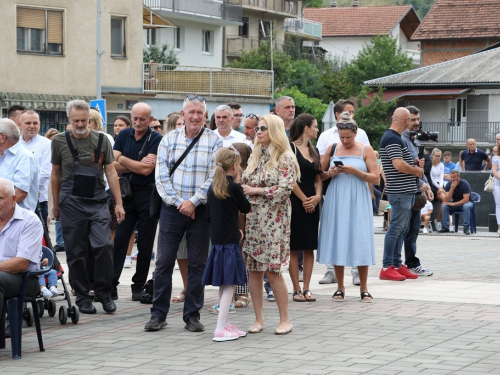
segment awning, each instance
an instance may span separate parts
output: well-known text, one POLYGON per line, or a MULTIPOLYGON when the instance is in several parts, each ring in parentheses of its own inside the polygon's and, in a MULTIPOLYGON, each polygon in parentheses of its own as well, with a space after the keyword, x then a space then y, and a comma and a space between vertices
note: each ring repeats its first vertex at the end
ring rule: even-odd
POLYGON ((174 24, 167 20, 157 13, 151 9, 145 6, 143 6, 143 28, 154 28, 173 27, 177 27, 174 24))
POLYGON ((22 93, 0 92, 1 108, 7 108, 15 104, 22 105, 27 108, 38 109, 49 109, 64 110, 68 102, 76 99, 85 100, 87 103, 96 98, 92 97, 94 96, 62 95, 36 94, 22 93))
MULTIPOLYGON (((406 98, 424 97, 429 98, 438 97, 438 99, 448 99, 455 98, 458 96, 471 90, 471 88, 448 88, 443 88, 419 89, 388 89, 383 92, 383 101, 388 102, 395 98, 399 100, 406 98)), ((370 93, 369 96, 372 97, 376 93, 370 93)))

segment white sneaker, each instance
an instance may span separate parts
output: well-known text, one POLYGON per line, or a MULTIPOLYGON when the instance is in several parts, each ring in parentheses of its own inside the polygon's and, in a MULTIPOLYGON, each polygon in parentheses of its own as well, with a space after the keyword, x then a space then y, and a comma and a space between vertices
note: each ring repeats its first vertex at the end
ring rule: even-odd
POLYGON ((437 231, 441 230, 442 228, 441 222, 439 222, 435 219, 434 221, 435 227, 437 231))
POLYGON ((41 291, 43 298, 48 299, 52 298, 53 297, 52 292, 47 289, 46 287, 42 287, 41 290, 41 291))
POLYGON ((360 285, 360 281, 359 274, 357 268, 351 268, 352 280, 353 285, 360 285))
POLYGON ((132 259, 129 257, 128 257, 125 259, 124 268, 131 268, 132 266, 132 259))
POLYGON ((427 228, 423 228, 423 234, 428 234, 428 229, 427 228))
POLYGON ((49 289, 52 294, 53 297, 55 297, 59 296, 59 292, 56 286, 51 286, 53 287, 49 287, 51 288, 49 289))
POLYGON ((433 272, 424 268, 421 266, 417 266, 417 267, 408 269, 411 270, 409 271, 419 276, 432 276, 433 274, 433 272))

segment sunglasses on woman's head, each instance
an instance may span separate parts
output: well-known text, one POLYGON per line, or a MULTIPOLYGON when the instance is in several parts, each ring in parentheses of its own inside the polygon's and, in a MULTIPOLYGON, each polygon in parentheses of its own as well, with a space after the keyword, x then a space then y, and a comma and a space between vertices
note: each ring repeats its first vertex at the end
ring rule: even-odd
POLYGON ((357 128, 357 126, 351 123, 337 123, 337 128, 341 130, 350 129, 356 130, 357 128))
POLYGON ((256 115, 252 113, 248 113, 250 114, 246 115, 246 118, 250 118, 251 119, 256 118, 257 120, 258 121, 259 121, 259 117, 256 115))

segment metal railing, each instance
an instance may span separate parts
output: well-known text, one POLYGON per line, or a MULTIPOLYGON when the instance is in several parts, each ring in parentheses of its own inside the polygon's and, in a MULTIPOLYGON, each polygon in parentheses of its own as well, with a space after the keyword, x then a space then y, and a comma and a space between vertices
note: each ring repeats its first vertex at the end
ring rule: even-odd
POLYGON ((422 122, 422 128, 424 132, 439 132, 438 141, 440 143, 465 143, 468 139, 472 138, 476 140, 476 142, 482 142, 495 143, 496 134, 500 134, 500 122, 422 122))
MULTIPOLYGON (((250 51, 258 48, 261 41, 258 37, 227 36, 227 45, 226 52, 228 56, 240 56, 242 53, 242 51, 250 51)), ((282 51, 283 47, 284 41, 280 40, 273 40, 273 46, 275 50, 282 51)))
POLYGON ((143 63, 143 72, 144 92, 170 93, 177 94, 190 94, 195 93, 199 95, 212 96, 238 96, 272 98, 274 90, 274 75, 273 71, 263 70, 219 68, 186 66, 167 64, 143 63))
POLYGON ((285 18, 285 32, 293 33, 299 35, 303 35, 313 37, 318 39, 322 39, 322 23, 309 20, 301 18, 285 18))
POLYGON ((242 9, 241 5, 229 4, 208 0, 143 0, 144 5, 154 10, 164 10, 174 12, 181 14, 190 14, 204 16, 204 17, 208 16, 212 18, 219 18, 225 20, 236 21, 241 22, 242 18, 242 9))
POLYGON ((227 3, 240 4, 243 6, 251 7, 255 8, 259 8, 266 11, 276 12, 287 13, 294 15, 298 15, 298 5, 297 1, 277 0, 228 0, 227 3))

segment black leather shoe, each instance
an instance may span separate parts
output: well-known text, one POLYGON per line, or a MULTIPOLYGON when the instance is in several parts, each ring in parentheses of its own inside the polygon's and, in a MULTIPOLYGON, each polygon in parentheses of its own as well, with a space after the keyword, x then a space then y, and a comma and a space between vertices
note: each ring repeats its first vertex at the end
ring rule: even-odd
POLYGON ((95 308, 90 300, 87 300, 78 305, 79 311, 80 312, 84 314, 95 314, 96 312, 96 308, 95 308))
POLYGON ((111 299, 114 300, 118 300, 118 294, 117 289, 115 286, 112 290, 111 295, 111 299))
POLYGON ((141 289, 142 290, 132 290, 132 301, 140 301, 143 296, 145 293, 145 291, 141 289))
POLYGON ((448 233, 451 231, 447 228, 442 228, 442 229, 437 232, 439 233, 448 233))
POLYGON ((57 245, 54 246, 54 251, 57 252, 65 252, 65 247, 57 245))
POLYGON ((101 302, 103 309, 106 313, 112 313, 116 311, 116 306, 111 297, 106 297, 99 300, 101 302))
POLYGON ((147 322, 144 328, 147 331, 157 331, 166 326, 167 324, 166 320, 161 318, 157 316, 151 316, 150 320, 147 322))
POLYGON ((199 322, 199 318, 195 316, 189 316, 186 322, 185 329, 187 329, 192 332, 200 332, 204 331, 204 326, 199 322))

